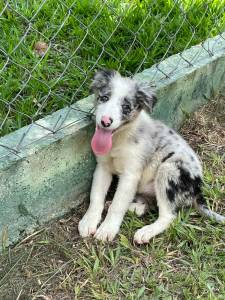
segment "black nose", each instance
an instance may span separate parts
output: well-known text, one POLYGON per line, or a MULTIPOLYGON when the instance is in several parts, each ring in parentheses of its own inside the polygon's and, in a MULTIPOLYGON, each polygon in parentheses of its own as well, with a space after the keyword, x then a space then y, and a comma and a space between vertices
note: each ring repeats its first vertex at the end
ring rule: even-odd
POLYGON ((109 120, 104 120, 104 118, 102 118, 101 123, 103 127, 108 127, 112 124, 113 120, 112 118, 107 119, 109 120))

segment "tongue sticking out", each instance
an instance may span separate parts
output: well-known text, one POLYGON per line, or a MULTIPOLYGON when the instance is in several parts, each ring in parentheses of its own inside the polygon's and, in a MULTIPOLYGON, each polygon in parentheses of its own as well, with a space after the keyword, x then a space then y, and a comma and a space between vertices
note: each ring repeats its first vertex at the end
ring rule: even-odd
POLYGON ((97 126, 96 129, 96 130, 91 142, 91 146, 93 151, 96 155, 102 155, 106 154, 111 150, 112 146, 112 131, 103 129, 97 126))

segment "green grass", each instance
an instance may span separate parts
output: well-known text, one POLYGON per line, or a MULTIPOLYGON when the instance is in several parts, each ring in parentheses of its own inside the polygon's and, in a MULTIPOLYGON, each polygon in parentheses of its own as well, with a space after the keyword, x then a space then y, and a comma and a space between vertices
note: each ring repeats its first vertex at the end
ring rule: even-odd
MULTIPOLYGON (((146 1, 124 1, 114 0, 110 1, 70 0, 49 0, 43 1, 31 0, 29 1, 9 1, 10 5, 3 12, 0 17, 1 38, 0 49, 0 69, 4 68, 0 74, 0 136, 10 132, 34 121, 68 104, 72 103, 89 94, 88 87, 90 78, 96 68, 105 67, 118 69, 128 75, 148 67, 166 57, 200 42, 225 30, 225 15, 224 10, 225 0, 214 0, 210 1, 200 0, 195 1, 189 0, 182 1, 168 0, 146 1), (50 48, 44 57, 40 58, 35 54, 34 46, 37 41, 45 41, 50 48)), ((0 1, 0 12, 4 7, 4 1, 0 1)))
MULTIPOLYGON (((209 220, 201 217, 194 209, 182 213, 168 230, 150 241, 148 245, 138 246, 134 245, 132 241, 135 230, 155 220, 157 216, 149 214, 141 219, 130 213, 126 216, 119 235, 113 243, 103 244, 92 239, 83 240, 78 236, 77 229, 78 222, 85 209, 83 205, 80 210, 44 228, 22 241, 11 250, 6 250, 0 258, 0 299, 13 300, 40 299, 44 300, 105 299, 111 300, 124 299, 134 300, 139 299, 164 299, 168 300, 197 299, 225 300, 225 255, 224 248, 225 242, 224 225, 216 224, 209 220)), ((199 112, 185 124, 182 133, 200 156, 204 163, 205 186, 204 193, 211 207, 215 210, 225 215, 225 147, 225 139, 224 96, 217 103, 213 102, 203 110, 199 112)))

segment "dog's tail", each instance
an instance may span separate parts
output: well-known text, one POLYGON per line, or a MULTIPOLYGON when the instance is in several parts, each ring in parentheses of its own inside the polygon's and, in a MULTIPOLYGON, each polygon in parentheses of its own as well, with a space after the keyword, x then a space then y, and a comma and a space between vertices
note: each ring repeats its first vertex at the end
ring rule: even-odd
POLYGON ((219 223, 225 223, 225 216, 223 216, 214 212, 209 208, 205 199, 201 193, 196 199, 194 203, 194 204, 196 208, 200 213, 203 216, 205 216, 212 219, 213 220, 219 223))

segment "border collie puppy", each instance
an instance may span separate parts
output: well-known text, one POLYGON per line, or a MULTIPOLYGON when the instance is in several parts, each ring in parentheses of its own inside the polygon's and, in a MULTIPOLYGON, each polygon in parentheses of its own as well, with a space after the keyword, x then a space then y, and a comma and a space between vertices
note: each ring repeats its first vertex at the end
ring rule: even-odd
POLYGON ((152 119, 144 110, 151 112, 156 101, 156 97, 148 84, 141 83, 131 78, 122 77, 118 72, 111 70, 101 70, 96 73, 91 87, 96 99, 96 130, 91 143, 92 148, 97 160, 97 165, 94 174, 90 198, 90 205, 85 215, 79 223, 79 232, 82 237, 94 235, 96 239, 104 241, 112 241, 119 231, 122 221, 127 210, 135 211, 140 217, 150 207, 150 201, 155 197, 159 215, 155 222, 137 230, 134 236, 134 241, 139 244, 148 243, 150 239, 164 231, 176 217, 179 209, 193 205, 204 215, 214 218, 217 222, 225 222, 225 217, 219 215, 209 209, 201 191, 202 181, 202 169, 201 164, 196 154, 179 134, 159 121, 152 119), (98 228, 101 219, 105 198, 114 174, 118 175, 119 180, 116 192, 105 219, 98 228))

